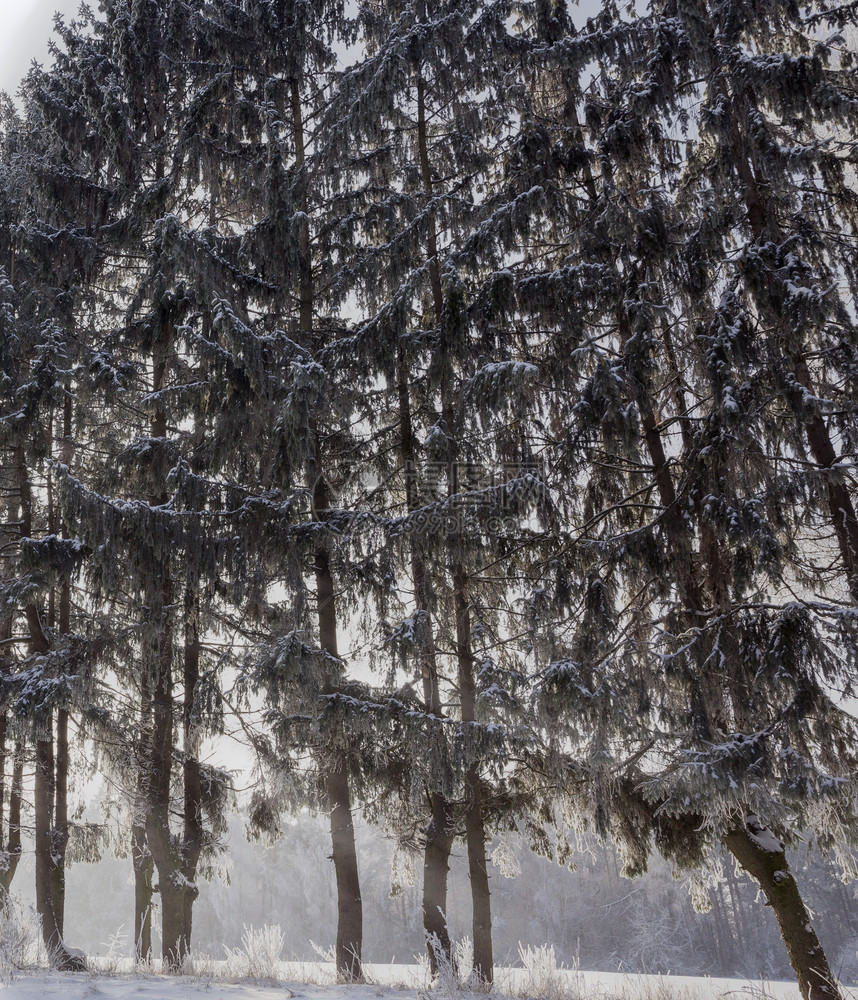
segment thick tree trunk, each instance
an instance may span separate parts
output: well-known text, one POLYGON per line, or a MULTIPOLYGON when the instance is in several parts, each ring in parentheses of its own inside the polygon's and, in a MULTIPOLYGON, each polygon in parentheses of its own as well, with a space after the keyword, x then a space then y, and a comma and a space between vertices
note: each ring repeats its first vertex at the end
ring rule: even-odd
POLYGON ((424 933, 426 937, 431 975, 436 977, 444 966, 456 973, 447 920, 447 896, 449 861, 454 841, 450 807, 443 795, 434 791, 431 795, 431 818, 424 834, 425 839, 422 906, 424 933))
MULTIPOLYGON (((157 673, 153 696, 153 707, 148 766, 147 785, 146 837, 158 874, 158 889, 161 899, 162 941, 162 961, 164 970, 176 971, 180 969, 186 953, 184 935, 184 888, 181 866, 172 842, 170 826, 170 788, 172 772, 173 734, 172 628, 165 619, 159 629, 158 648, 156 660, 157 673)), ((165 605, 169 603, 168 585, 164 582, 162 594, 165 605)))
POLYGON ((362 903, 347 771, 343 763, 339 769, 331 770, 326 776, 326 790, 331 811, 330 816, 332 843, 332 853, 335 869, 338 906, 338 920, 336 944, 336 964, 338 980, 349 982, 358 981, 362 976, 362 903))
POLYGON ((47 739, 37 739, 36 746, 34 789, 35 836, 35 874, 36 906, 41 922, 44 942, 52 963, 55 964, 62 945, 62 939, 54 906, 52 869, 53 831, 52 815, 54 763, 53 738, 51 733, 47 739))
POLYGON ((37 740, 34 795, 35 829, 35 873, 36 907, 41 923, 43 940, 52 966, 62 971, 86 971, 86 963, 82 956, 71 953, 64 943, 62 931, 62 916, 58 915, 54 893, 56 865, 54 858, 54 839, 55 829, 52 820, 54 793, 54 758, 53 739, 49 738, 37 740))
MULTIPOLYGON (((64 944, 61 931, 62 917, 58 922, 54 894, 55 784, 53 734, 53 719, 50 715, 47 721, 48 738, 37 739, 34 798, 35 818, 36 907, 41 921, 43 938, 52 965, 62 970, 86 970, 86 964, 82 957, 71 953, 64 944)), ((30 484, 24 458, 23 448, 18 447, 16 458, 18 471, 21 518, 21 537, 32 536, 32 504, 30 484)), ((30 637, 31 648, 36 654, 47 655, 51 648, 43 628, 38 607, 32 603, 24 608, 30 637)))
POLYGON ((724 838, 726 845, 742 866, 758 882, 775 914, 804 1000, 839 1000, 841 993, 830 968, 781 846, 768 830, 752 829, 750 822, 746 828, 738 827, 724 838))

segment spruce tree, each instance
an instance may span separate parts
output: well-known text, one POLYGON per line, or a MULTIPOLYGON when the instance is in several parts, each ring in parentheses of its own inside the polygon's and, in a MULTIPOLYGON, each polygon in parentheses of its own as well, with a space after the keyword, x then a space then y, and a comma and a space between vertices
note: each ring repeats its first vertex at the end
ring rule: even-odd
MULTIPOLYGON (((736 302, 721 273, 731 262, 740 215, 716 198, 697 157, 710 150, 708 114, 690 122, 684 94, 722 72, 693 61, 711 40, 695 9, 682 15, 694 23, 694 44, 660 8, 633 26, 605 14, 578 33, 557 12, 544 26, 559 57, 537 83, 525 112, 528 140, 521 143, 521 163, 534 148, 545 152, 541 192, 561 196, 574 211, 554 238, 566 267, 536 269, 519 282, 520 304, 543 314, 548 301, 575 351, 571 366, 560 351, 542 362, 572 400, 564 462, 582 485, 583 509, 573 493, 564 495, 574 532, 563 544, 571 571, 581 579, 582 616, 564 656, 546 669, 542 690, 549 719, 559 698, 571 698, 566 733, 588 746, 597 825, 625 839, 632 871, 644 861, 651 829, 661 849, 684 864, 699 863, 713 833, 758 881, 775 910, 804 995, 837 993, 834 982, 786 862, 782 844, 812 822, 825 848, 834 832, 854 822, 847 794, 852 726, 826 690, 837 660, 818 619, 775 594, 801 541, 793 492, 779 493, 784 480, 757 443, 773 425, 751 401, 761 378, 744 379, 740 367, 753 350, 748 329, 717 316, 736 302), (579 74, 595 55, 599 84, 583 88, 569 72, 570 62, 579 74)), ((710 161, 729 171, 736 159, 723 149, 710 161)), ((576 791, 579 809, 591 799, 576 791)))
POLYGON ((430 814, 424 837, 424 923, 432 968, 450 953, 445 921, 447 860, 460 815, 468 851, 474 913, 475 974, 485 981, 492 981, 491 919, 486 851, 489 799, 501 786, 509 730, 502 724, 504 699, 515 674, 499 669, 504 656, 499 609, 509 595, 499 573, 479 580, 483 566, 497 567, 510 540, 499 526, 513 510, 511 485, 525 456, 514 433, 508 441, 501 411, 523 370, 509 362, 484 315, 495 251, 493 231, 496 223, 481 204, 510 127, 503 101, 503 70, 514 44, 507 32, 507 5, 363 5, 360 13, 365 54, 345 73, 331 119, 331 136, 358 161, 373 201, 365 211, 354 281, 368 314, 355 345, 388 385, 388 399, 376 422, 396 457, 381 479, 396 485, 395 510, 403 512, 385 525, 403 591, 402 620, 392 625, 391 646, 402 653, 422 690, 425 719, 416 737, 426 749, 421 770, 430 814))

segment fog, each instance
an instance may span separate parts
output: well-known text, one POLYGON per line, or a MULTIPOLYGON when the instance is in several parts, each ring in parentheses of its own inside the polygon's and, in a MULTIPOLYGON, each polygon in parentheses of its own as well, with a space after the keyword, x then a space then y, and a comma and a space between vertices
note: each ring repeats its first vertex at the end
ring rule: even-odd
MULTIPOLYGON (((772 910, 757 900, 757 888, 725 858, 720 875, 709 888, 710 912, 694 912, 686 876, 676 879, 667 864, 655 858, 647 875, 633 880, 621 876, 621 862, 613 848, 588 840, 573 855, 574 872, 531 852, 521 837, 512 836, 503 842, 509 870, 521 869, 509 878, 494 864, 491 873, 495 953, 498 965, 517 964, 520 945, 553 944, 558 962, 588 970, 735 976, 739 978, 788 979, 793 976, 772 910)), ((288 822, 280 839, 271 846, 246 840, 244 818, 234 813, 227 838, 228 848, 201 883, 200 896, 194 911, 193 951, 214 958, 225 958, 225 949, 239 947, 244 926, 280 925, 286 939, 283 957, 314 961, 319 957, 315 947, 330 949, 336 930, 336 904, 327 819, 305 814, 288 822)), ((378 828, 358 824, 358 846, 365 924, 365 961, 410 963, 424 951, 420 899, 421 857, 398 858, 399 881, 406 881, 411 866, 415 883, 392 890, 394 845, 378 828)), ((92 955, 131 955, 133 931, 133 878, 130 858, 115 857, 108 849, 98 864, 75 863, 68 872, 66 942, 92 955)), ((854 982, 857 975, 858 911, 855 886, 841 883, 836 865, 820 858, 818 854, 791 856, 831 964, 844 982, 854 982)), ((470 908, 466 857, 463 845, 457 845, 452 858, 448 916, 453 936, 460 941, 469 934, 470 908)), ((32 905, 32 854, 27 854, 14 887, 26 905, 32 905)), ((157 911, 153 922, 155 953, 160 919, 157 911)))

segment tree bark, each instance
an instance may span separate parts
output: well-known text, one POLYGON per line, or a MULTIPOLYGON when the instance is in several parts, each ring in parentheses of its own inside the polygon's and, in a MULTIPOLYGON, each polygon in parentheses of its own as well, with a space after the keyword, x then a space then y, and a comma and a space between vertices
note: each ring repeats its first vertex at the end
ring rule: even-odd
POLYGON ((147 781, 146 838, 158 873, 158 888, 161 898, 162 942, 162 963, 165 970, 176 971, 180 969, 186 953, 183 929, 184 923, 184 884, 180 864, 173 846, 170 827, 170 791, 172 768, 174 724, 173 720, 172 629, 164 609, 170 602, 171 588, 168 579, 161 579, 161 596, 164 607, 157 609, 162 618, 158 629, 155 683, 154 687, 147 781))
POLYGON ((742 866, 758 882, 775 914, 804 1000, 839 1000, 841 995, 798 889, 795 879, 791 873, 783 849, 770 849, 761 845, 755 833, 762 832, 774 848, 774 839, 769 832, 749 829, 750 825, 732 830, 724 839, 725 844, 742 866))
POLYGON ((423 922, 431 973, 434 978, 446 967, 456 973, 447 920, 447 896, 449 861, 454 841, 451 812, 449 805, 443 795, 433 791, 430 796, 431 806, 431 818, 425 830, 422 906, 423 922))
MULTIPOLYGON (((61 931, 62 919, 58 922, 54 894, 54 848, 55 832, 54 811, 55 781, 52 712, 44 723, 48 736, 36 740, 36 763, 34 783, 36 890, 36 907, 41 921, 43 938, 52 966, 65 971, 81 971, 87 968, 82 956, 71 953, 64 943, 61 931)), ((19 482, 21 538, 30 537, 32 533, 32 501, 30 484, 22 447, 18 447, 16 458, 19 482)), ((24 608, 33 652, 45 656, 52 650, 42 626, 39 609, 33 602, 24 608)))
MULTIPOLYGON (((55 768, 55 794, 53 824, 52 879, 52 898, 58 931, 61 938, 64 934, 64 920, 66 889, 65 873, 67 848, 70 834, 68 811, 68 779, 70 763, 69 744, 69 712, 65 707, 57 710, 55 768)), ((63 402, 63 420, 60 453, 61 460, 68 468, 71 464, 73 452, 72 429, 72 397, 67 392, 63 402)), ((58 628, 61 636, 68 636, 71 632, 71 584, 66 580, 60 586, 58 617, 58 628)), ((60 525, 60 537, 68 539, 68 527, 63 518, 60 525)))
MULTIPOLYGON (((0 911, 5 907, 10 889, 21 855, 21 788, 23 768, 23 745, 17 742, 11 755, 8 750, 8 717, 5 710, 0 712, 0 911), (10 777, 8 820, 4 828, 7 766, 11 757, 12 773, 10 777)), ((13 614, 4 612, 0 620, 0 640, 11 639, 13 632, 13 614)), ((11 502, 9 522, 15 518, 11 502)), ((5 666, 0 666, 0 670, 5 673, 5 666)))

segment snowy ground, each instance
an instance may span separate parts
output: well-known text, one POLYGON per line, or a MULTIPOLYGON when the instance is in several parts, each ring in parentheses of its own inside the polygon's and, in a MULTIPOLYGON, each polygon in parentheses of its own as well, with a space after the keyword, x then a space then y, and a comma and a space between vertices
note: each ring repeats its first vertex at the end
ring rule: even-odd
MULTIPOLYGON (((74 1000, 102 997, 106 1000, 194 1000, 283 1000, 288 997, 309 1000, 420 1000, 470 1000, 476 995, 453 989, 437 989, 427 996, 423 970, 416 966, 367 966, 370 984, 346 986, 323 982, 332 977, 332 969, 320 963, 280 963, 278 981, 229 981, 228 970, 217 968, 222 963, 212 963, 197 975, 172 977, 141 973, 109 974, 105 972, 69 974, 41 972, 17 973, 16 978, 2 989, 3 999, 37 1000, 53 997, 74 1000), (311 977, 322 983, 309 984, 300 980, 311 977)), ((795 982, 760 982, 675 976, 651 976, 557 970, 549 982, 526 982, 527 971, 522 969, 499 969, 495 996, 529 994, 551 1000, 723 1000, 800 1000, 795 982)))

